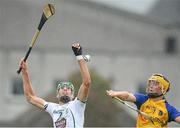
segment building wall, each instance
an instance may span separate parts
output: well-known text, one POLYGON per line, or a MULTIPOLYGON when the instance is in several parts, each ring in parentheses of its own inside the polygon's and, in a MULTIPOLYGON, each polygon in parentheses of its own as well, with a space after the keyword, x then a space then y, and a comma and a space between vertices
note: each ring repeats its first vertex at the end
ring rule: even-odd
MULTIPOLYGON (((113 80, 112 87, 113 89, 122 90, 128 90, 134 93, 137 89, 140 82, 144 83, 151 74, 155 72, 159 72, 165 74, 172 82, 171 92, 168 94, 168 98, 172 104, 180 108, 180 104, 175 97, 180 97, 178 90, 180 87, 178 87, 180 74, 178 71, 180 63, 179 58, 179 53, 167 56, 164 51, 165 45, 165 39, 168 34, 175 34, 179 39, 179 30, 170 30, 156 23, 150 21, 139 16, 132 15, 126 12, 111 9, 101 6, 84 2, 81 4, 74 2, 61 0, 61 1, 56 3, 56 14, 46 23, 41 32, 36 45, 29 58, 29 62, 30 74, 33 87, 37 94, 42 97, 54 88, 54 80, 59 79, 66 80, 68 75, 75 70, 78 70, 78 66, 72 53, 71 48, 71 43, 75 41, 80 41, 84 50, 84 54, 87 53, 92 56, 92 62, 87 65, 94 68, 104 76, 113 80)), ((42 5, 46 2, 44 1, 39 2, 15 0, 9 0, 5 1, 0 1, 0 15, 4 19, 0 18, 0 26, 1 30, 0 41, 0 88, 1 86, 0 100, 2 104, 0 107, 0 120, 11 120, 17 118, 17 116, 25 111, 29 107, 23 96, 15 96, 11 94, 12 82, 12 78, 21 78, 16 73, 19 61, 24 55, 40 18, 42 5), (4 114, 9 110, 9 115, 4 114)))

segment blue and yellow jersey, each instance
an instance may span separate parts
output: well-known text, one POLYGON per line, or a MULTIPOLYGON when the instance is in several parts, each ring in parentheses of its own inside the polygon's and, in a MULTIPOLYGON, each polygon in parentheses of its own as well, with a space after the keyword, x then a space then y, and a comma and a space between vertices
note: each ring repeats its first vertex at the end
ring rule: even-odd
POLYGON ((143 112, 147 114, 154 119, 151 121, 147 119, 141 115, 139 113, 137 120, 137 124, 135 125, 139 128, 140 127, 148 128, 147 127, 159 128, 163 127, 167 127, 167 123, 175 120, 176 117, 180 116, 180 112, 179 112, 164 99, 159 101, 154 101, 146 95, 138 93, 134 94, 135 98, 136 96, 136 101, 135 103, 138 109, 143 112))

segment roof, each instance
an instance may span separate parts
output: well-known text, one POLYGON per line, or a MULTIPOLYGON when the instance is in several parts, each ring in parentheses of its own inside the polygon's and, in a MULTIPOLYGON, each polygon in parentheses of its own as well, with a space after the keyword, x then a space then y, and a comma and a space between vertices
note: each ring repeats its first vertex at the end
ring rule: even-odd
POLYGON ((151 10, 148 15, 150 17, 156 20, 162 24, 163 24, 170 27, 180 27, 180 18, 179 14, 180 10, 180 0, 159 0, 151 10))
POLYGON ((105 6, 106 6, 117 9, 126 11, 135 15, 140 15, 144 17, 157 23, 167 27, 179 27, 180 21, 179 10, 180 12, 180 0, 132 0, 110 0, 112 1, 104 0, 92 0, 94 1, 105 6))

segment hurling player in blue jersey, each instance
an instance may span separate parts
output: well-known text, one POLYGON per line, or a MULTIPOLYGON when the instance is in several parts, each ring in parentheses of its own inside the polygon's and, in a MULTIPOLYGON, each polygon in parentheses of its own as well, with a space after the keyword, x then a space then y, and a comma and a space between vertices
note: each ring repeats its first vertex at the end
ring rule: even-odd
POLYGON ((142 127, 146 128, 153 127, 159 128, 164 127, 168 127, 168 122, 174 121, 180 124, 180 112, 174 107, 169 104, 165 98, 164 95, 169 91, 170 87, 170 82, 161 74, 154 74, 148 79, 147 90, 146 88, 147 95, 142 94, 138 93, 134 94, 124 91, 115 91, 109 90, 107 91, 107 95, 111 97, 117 97, 125 101, 127 101, 135 103, 135 104, 139 110, 145 113, 149 116, 151 117, 152 121, 151 121, 145 117, 141 116, 143 115, 138 114, 136 127, 142 127))

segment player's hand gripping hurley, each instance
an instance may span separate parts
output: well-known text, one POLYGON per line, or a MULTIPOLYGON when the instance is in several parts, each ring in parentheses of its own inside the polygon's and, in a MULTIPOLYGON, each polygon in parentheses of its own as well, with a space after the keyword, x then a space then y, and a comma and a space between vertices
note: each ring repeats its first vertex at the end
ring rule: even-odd
MULTIPOLYGON (((55 14, 55 9, 53 5, 51 4, 46 4, 43 8, 43 13, 38 26, 34 35, 29 46, 29 48, 27 52, 26 53, 25 58, 24 56, 24 61, 26 61, 33 47, 40 32, 42 28, 45 23, 51 16, 55 14)), ((17 71, 18 75, 21 71, 21 68, 20 67, 17 71)))

